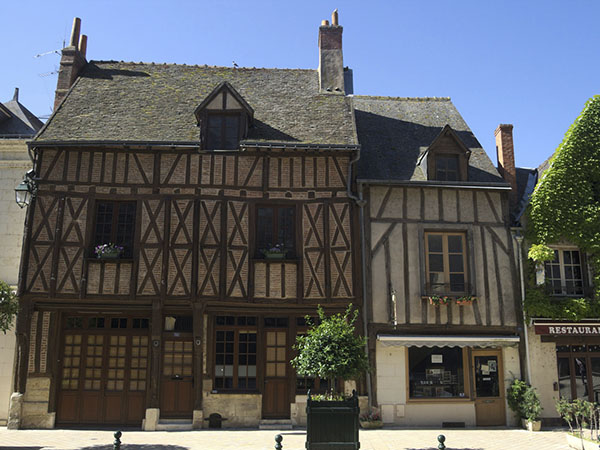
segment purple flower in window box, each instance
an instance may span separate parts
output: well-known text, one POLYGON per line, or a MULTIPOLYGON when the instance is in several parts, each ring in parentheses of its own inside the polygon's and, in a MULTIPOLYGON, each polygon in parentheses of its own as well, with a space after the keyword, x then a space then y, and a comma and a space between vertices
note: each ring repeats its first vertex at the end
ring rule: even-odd
POLYGON ((94 251, 98 259, 117 259, 123 254, 124 248, 115 244, 109 243, 107 244, 102 244, 95 247, 94 251))
POLYGON ((284 259, 286 255, 287 251, 282 244, 276 244, 272 246, 270 244, 269 247, 265 249, 261 249, 260 252, 264 255, 266 259, 284 259))

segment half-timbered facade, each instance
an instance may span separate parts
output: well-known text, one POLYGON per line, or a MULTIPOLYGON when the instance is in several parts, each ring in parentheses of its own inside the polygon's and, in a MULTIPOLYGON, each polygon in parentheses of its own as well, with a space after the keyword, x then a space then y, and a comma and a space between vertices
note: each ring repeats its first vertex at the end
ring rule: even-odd
POLYGON ((211 414, 221 414, 225 426, 257 426, 261 420, 282 419, 301 421, 300 404, 307 389, 320 385, 318 380, 298 378, 289 364, 296 335, 305 331, 305 315, 314 315, 319 303, 331 312, 341 310, 351 303, 361 305, 355 206, 348 193, 358 148, 350 97, 343 96, 343 86, 323 86, 329 70, 341 70, 341 26, 320 27, 320 52, 328 51, 339 57, 315 70, 256 69, 85 61, 76 20, 71 46, 64 50, 55 113, 31 145, 39 189, 29 211, 21 271, 21 309, 16 391, 22 393, 21 427, 124 424, 159 430, 167 419, 179 419, 199 429, 211 414), (118 247, 112 255, 97 248, 110 243, 118 247), (75 80, 68 91, 63 79, 75 80), (81 67, 75 77, 66 73, 81 67))
POLYGON ((448 98, 396 98, 354 97, 358 135, 362 153, 359 163, 359 190, 368 204, 365 213, 365 258, 367 265, 367 297, 371 300, 369 310, 369 349, 373 365, 373 402, 381 407, 384 422, 406 425, 454 426, 503 425, 512 419, 505 403, 505 386, 520 373, 518 325, 520 318, 515 260, 509 218, 509 185, 505 183, 456 109, 448 98))

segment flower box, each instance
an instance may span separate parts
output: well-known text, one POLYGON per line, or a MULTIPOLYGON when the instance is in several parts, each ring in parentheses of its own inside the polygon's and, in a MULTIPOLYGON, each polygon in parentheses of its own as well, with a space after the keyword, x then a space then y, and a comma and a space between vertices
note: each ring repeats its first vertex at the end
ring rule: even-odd
POLYGON ((380 420, 376 421, 360 420, 360 424, 361 428, 366 429, 379 429, 383 427, 383 422, 380 420))
POLYGON ((429 303, 435 306, 446 306, 450 304, 452 299, 450 297, 446 296, 430 296, 429 299, 429 303))
POLYGON ((473 296, 461 296, 463 297, 458 297, 456 300, 457 305, 470 305, 477 301, 477 298, 473 296))
POLYGON ((94 250, 96 255, 98 259, 116 259, 120 258, 120 257, 123 252, 124 248, 115 244, 110 243, 108 244, 104 244, 96 246, 94 250))

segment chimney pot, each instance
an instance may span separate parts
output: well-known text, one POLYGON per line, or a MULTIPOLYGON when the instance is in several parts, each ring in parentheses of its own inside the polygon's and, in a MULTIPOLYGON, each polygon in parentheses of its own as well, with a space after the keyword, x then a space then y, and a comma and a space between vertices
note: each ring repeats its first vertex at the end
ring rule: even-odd
POLYGON ((332 13, 332 18, 331 20, 332 26, 338 26, 339 24, 338 20, 339 20, 338 16, 338 12, 337 7, 332 13))
POLYGON ((79 39, 81 23, 81 19, 76 17, 75 17, 73 21, 72 31, 71 36, 70 42, 70 46, 77 48, 79 44, 79 39))
POLYGON ((327 20, 322 20, 321 25, 322 26, 329 26, 329 21, 327 20))
POLYGON ((84 59, 85 57, 86 59, 87 41, 87 35, 82 35, 79 44, 79 51, 84 59))
POLYGON ((17 87, 15 87, 13 98, 13 101, 18 101, 19 95, 19 88, 17 87))
POLYGON ((513 130, 513 124, 500 124, 495 131, 496 144, 498 167, 500 174, 511 186, 510 201, 512 207, 517 203, 517 192, 516 169, 514 153, 513 130))

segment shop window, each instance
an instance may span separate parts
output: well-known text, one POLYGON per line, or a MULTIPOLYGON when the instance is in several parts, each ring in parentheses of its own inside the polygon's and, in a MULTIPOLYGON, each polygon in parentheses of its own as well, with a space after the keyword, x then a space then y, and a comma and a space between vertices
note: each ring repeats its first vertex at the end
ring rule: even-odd
POLYGON ((263 251, 267 251, 277 246, 285 252, 285 258, 294 258, 296 253, 295 234, 295 207, 291 206, 261 206, 257 208, 257 232, 256 241, 257 257, 264 257, 263 251))
POLYGON ((560 397, 571 401, 577 398, 594 402, 600 402, 600 346, 596 345, 556 345, 559 391, 560 397))
POLYGON ((426 265, 427 279, 426 290, 428 294, 461 294, 468 293, 466 262, 466 233, 448 233, 426 232, 425 237, 426 265))
POLYGON ((123 202, 99 201, 96 206, 94 248, 100 245, 107 244, 114 244, 124 248, 120 256, 124 258, 132 258, 135 228, 136 202, 123 202))
POLYGON ((249 322, 256 325, 256 318, 244 316, 237 317, 229 316, 218 316, 215 321, 214 374, 214 388, 218 390, 256 390, 257 386, 257 330, 248 328, 249 322), (234 326, 231 322, 239 324, 234 326))
POLYGON ((458 347, 409 347, 409 375, 410 399, 453 398, 465 398, 465 374, 463 366, 463 350, 458 347))
POLYGON ((545 277, 553 295, 577 296, 584 294, 584 288, 582 264, 580 252, 577 250, 554 250, 554 259, 545 263, 545 277))
POLYGON ((127 318, 111 318, 110 327, 111 328, 113 329, 118 328, 127 328, 127 318))

